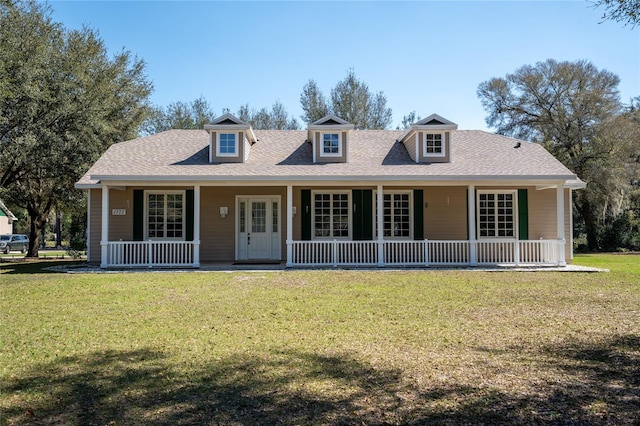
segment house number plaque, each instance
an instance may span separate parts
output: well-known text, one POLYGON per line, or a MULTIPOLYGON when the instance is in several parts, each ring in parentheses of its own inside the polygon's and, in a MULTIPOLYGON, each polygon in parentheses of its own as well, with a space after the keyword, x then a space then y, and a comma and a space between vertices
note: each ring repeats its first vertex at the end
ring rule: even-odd
POLYGON ((126 215, 126 209, 112 209, 112 216, 122 216, 126 215))

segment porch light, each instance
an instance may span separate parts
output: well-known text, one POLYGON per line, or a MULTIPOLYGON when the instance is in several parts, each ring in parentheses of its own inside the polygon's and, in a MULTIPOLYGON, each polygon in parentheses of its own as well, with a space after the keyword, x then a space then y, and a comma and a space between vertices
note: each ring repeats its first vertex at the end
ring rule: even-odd
POLYGON ((292 216, 295 216, 297 212, 297 208, 296 206, 292 206, 292 211, 291 209, 292 216))
POLYGON ((228 214, 228 207, 220 207, 220 214, 221 218, 225 218, 228 214))

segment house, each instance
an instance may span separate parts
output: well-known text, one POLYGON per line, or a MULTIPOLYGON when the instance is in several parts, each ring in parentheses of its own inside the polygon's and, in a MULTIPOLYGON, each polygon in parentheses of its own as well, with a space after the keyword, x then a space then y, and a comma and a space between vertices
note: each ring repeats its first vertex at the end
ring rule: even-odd
POLYGON ((306 130, 257 130, 228 113, 199 130, 173 130, 112 145, 75 185, 88 192, 88 259, 105 267, 192 266, 213 262, 286 262, 287 267, 309 266, 504 265, 565 265, 572 257, 572 191, 585 185, 541 146, 482 131, 458 130, 456 124, 435 114, 416 123, 406 130, 359 130, 337 116, 327 116, 309 125, 306 130))
POLYGON ((0 199, 0 235, 9 234, 13 234, 13 223, 17 221, 17 219, 14 214, 10 211, 4 203, 0 199))

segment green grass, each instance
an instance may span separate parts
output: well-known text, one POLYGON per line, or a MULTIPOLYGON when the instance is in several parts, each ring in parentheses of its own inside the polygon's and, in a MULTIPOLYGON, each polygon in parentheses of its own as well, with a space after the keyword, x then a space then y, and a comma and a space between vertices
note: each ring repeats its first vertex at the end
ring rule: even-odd
POLYGON ((0 424, 501 424, 633 424, 640 414, 640 255, 577 256, 575 263, 612 269, 610 273, 408 271, 404 272, 322 271, 203 273, 35 274, 37 264, 1 264, 0 287, 0 424))

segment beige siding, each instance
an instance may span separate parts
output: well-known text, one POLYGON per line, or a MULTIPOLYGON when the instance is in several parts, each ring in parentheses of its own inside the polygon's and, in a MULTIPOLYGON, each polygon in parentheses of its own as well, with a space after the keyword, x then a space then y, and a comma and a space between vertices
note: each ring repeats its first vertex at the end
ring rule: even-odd
POLYGON ((409 139, 404 142, 405 147, 411 159, 415 162, 416 160, 416 136, 414 133, 409 139))
POLYGON ((222 133, 236 133, 237 141, 237 145, 238 151, 237 156, 232 157, 226 156, 216 156, 218 142, 217 137, 217 133, 221 131, 212 132, 212 150, 211 155, 213 162, 240 163, 244 162, 244 151, 245 147, 244 138, 244 132, 236 132, 235 130, 231 130, 227 132, 222 131, 222 133))
MULTIPOLYGON (((347 162, 347 150, 349 145, 347 140, 348 136, 347 132, 341 132, 341 142, 342 156, 321 156, 322 148, 321 132, 315 132, 315 140, 316 162, 319 163, 326 163, 347 162)), ((332 131, 330 129, 323 133, 337 133, 332 131)))
POLYGON ((237 218, 236 207, 236 196, 240 195, 251 196, 281 196, 280 209, 281 259, 286 258, 286 219, 285 215, 286 205, 286 187, 201 187, 201 233, 200 256, 202 262, 221 261, 232 261, 236 259, 236 222, 237 218), (228 207, 228 215, 222 219, 220 215, 220 207, 228 207))
MULTIPOLYGON (((302 188, 297 187, 293 187, 293 196, 292 198, 293 202, 293 206, 296 207, 296 214, 293 218, 293 241, 300 241, 302 237, 301 234, 301 219, 302 215, 301 194, 302 188)), ((286 224, 285 226, 285 241, 286 239, 286 224)))
POLYGON ((529 239, 533 240, 546 239, 557 239, 557 233, 556 218, 557 214, 556 203, 556 189, 536 190, 536 187, 528 187, 528 206, 529 210, 528 214, 529 226, 529 239))
POLYGON ((571 227, 571 218, 572 212, 571 205, 572 205, 570 197, 571 197, 571 190, 565 188, 564 193, 564 198, 565 204, 564 211, 565 215, 564 216, 565 222, 564 226, 565 230, 565 238, 566 242, 565 251, 565 257, 568 264, 573 258, 572 235, 573 231, 571 227))
POLYGON ((467 210, 467 187, 424 187, 424 200, 429 206, 425 208, 424 215, 424 220, 425 238, 432 240, 466 240, 468 233, 467 210))
POLYGON ((117 190, 111 189, 109 192, 109 222, 109 241, 131 241, 133 238, 133 191, 130 187, 125 190, 117 190), (111 215, 112 209, 124 209, 127 213, 122 216, 115 216, 111 215))
POLYGON ((100 262, 101 258, 101 248, 100 244, 101 238, 101 229, 102 189, 89 189, 90 204, 89 219, 90 224, 89 233, 88 261, 93 262, 100 262))
POLYGON ((445 157, 424 156, 424 133, 432 133, 430 132, 419 132, 419 154, 421 162, 440 163, 447 163, 451 161, 451 142, 450 144, 451 136, 451 132, 444 132, 445 136, 444 141, 445 157))

